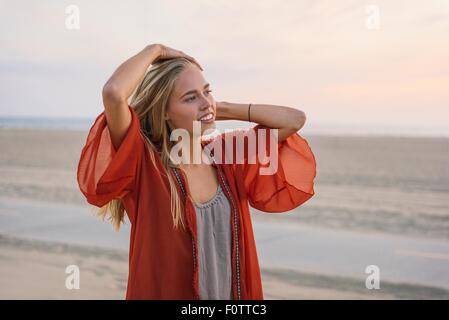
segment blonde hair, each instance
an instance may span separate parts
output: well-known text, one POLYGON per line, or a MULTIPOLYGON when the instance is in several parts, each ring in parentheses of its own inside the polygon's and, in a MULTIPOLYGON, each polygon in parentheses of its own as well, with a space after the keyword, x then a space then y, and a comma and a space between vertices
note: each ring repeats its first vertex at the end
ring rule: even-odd
MULTIPOLYGON (((191 62, 184 58, 174 58, 168 60, 160 61, 152 64, 150 68, 146 73, 131 98, 130 106, 134 109, 140 121, 141 131, 146 140, 160 155, 170 187, 171 199, 171 211, 173 219, 174 228, 178 228, 180 224, 185 230, 185 225, 182 213, 181 201, 176 187, 176 183, 170 173, 169 175, 170 166, 177 167, 170 160, 169 154, 174 142, 170 140, 170 136, 171 130, 164 116, 168 107, 169 98, 174 89, 175 83, 179 75, 191 62)), ((112 222, 115 230, 119 230, 121 223, 124 223, 124 207, 121 199, 114 199, 99 209, 97 214, 104 219, 108 216, 108 212, 110 212, 109 218, 112 222)), ((154 164, 154 153, 150 152, 151 158, 154 164)))

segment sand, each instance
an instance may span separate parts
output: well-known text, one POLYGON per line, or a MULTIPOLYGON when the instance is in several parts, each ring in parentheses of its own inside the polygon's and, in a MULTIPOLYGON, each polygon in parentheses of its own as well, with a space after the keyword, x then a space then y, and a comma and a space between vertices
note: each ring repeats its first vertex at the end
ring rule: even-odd
MULTIPOLYGON (((76 166, 88 132, 82 131, 35 129, 9 129, 1 128, 0 133, 0 225, 0 299, 125 299, 128 264, 128 254, 126 250, 81 244, 74 244, 73 240, 79 230, 93 234, 98 230, 101 237, 109 226, 100 224, 95 217, 86 215, 86 202, 78 188, 76 180, 76 166), (65 286, 65 268, 71 264, 79 265, 81 272, 80 290, 68 290, 65 286), (51 210, 57 210, 58 206, 63 206, 66 216, 51 216, 51 210), (13 203, 24 211, 18 211, 8 203, 13 203), (77 222, 78 211, 80 223, 73 225, 66 221, 77 222), (42 233, 46 240, 37 240, 42 233), (43 204, 38 206, 35 201, 43 204)), ((266 299, 413 299, 417 298, 448 299, 449 295, 447 290, 420 285, 403 283, 383 282, 383 290, 367 290, 361 287, 359 278, 347 276, 331 276, 308 270, 294 269, 283 266, 274 267, 261 262, 262 281, 266 299)), ((260 229, 255 240, 263 240, 264 245, 259 246, 260 252, 270 256, 275 254, 268 248, 276 248, 275 241, 268 233, 260 229)), ((304 210, 302 214, 307 212, 319 216, 318 212, 304 210)), ((122 234, 114 239, 118 242, 124 238, 122 234)), ((328 189, 327 195, 337 194, 328 189)), ((322 251, 323 257, 331 251, 322 251)), ((304 265, 311 261, 304 260, 304 265)), ((428 261, 433 265, 438 262, 428 261)))
MULTIPOLYGON (((0 299, 124 299, 126 291, 127 267, 128 269, 127 253, 121 251, 36 241, 0 236, 0 299), (70 265, 77 265, 80 269, 80 289, 66 289, 66 267, 70 265)), ((389 295, 376 296, 343 290, 333 290, 329 288, 316 288, 311 285, 305 286, 298 285, 281 275, 276 275, 276 270, 262 270, 264 293, 265 299, 365 299, 394 298, 389 295)))

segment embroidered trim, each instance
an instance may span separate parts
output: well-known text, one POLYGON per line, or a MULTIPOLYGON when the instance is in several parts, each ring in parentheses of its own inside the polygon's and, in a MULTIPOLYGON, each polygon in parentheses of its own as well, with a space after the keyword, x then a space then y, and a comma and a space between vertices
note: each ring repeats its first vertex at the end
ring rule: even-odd
MULTIPOLYGON (((235 228, 234 228, 236 248, 236 262, 237 294, 237 299, 241 301, 240 277, 239 249, 238 228, 238 222, 237 218, 238 214, 237 208, 233 198, 229 187, 221 171, 219 166, 216 166, 221 180, 229 196, 231 204, 233 209, 234 215, 234 224, 235 228)), ((186 190, 185 190, 178 172, 177 173, 177 168, 174 167, 173 170, 184 197, 186 197, 186 190)), ((196 271, 196 262, 195 245, 195 241, 192 235, 193 256, 194 266, 194 274, 196 271)))
POLYGON ((236 205, 233 198, 229 187, 220 169, 218 169, 219 174, 222 181, 228 193, 231 200, 232 206, 234 210, 234 223, 235 229, 236 253, 236 262, 237 290, 237 299, 241 301, 240 278, 240 274, 239 253, 239 248, 238 231, 237 214, 238 214, 236 205))
MULTIPOLYGON (((196 272, 196 251, 195 240, 192 234, 192 244, 193 260, 193 264, 194 276, 196 272)), ((180 178, 176 168, 174 166, 173 171, 174 172, 179 185, 184 196, 185 198, 186 196, 186 191, 183 186, 181 178, 180 178)), ((194 285, 194 290, 196 293, 195 280, 195 276, 193 281, 194 285)))
POLYGON ((213 197, 209 200, 203 203, 195 203, 194 201, 194 206, 201 209, 203 208, 207 208, 212 206, 219 201, 220 197, 222 194, 222 189, 220 185, 218 185, 217 191, 213 197))

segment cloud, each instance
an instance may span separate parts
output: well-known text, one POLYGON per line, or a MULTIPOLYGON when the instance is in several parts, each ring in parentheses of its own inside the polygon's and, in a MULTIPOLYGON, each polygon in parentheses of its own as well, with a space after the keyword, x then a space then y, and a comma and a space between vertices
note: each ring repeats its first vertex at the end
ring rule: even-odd
POLYGON ((389 110, 389 120, 399 125, 416 124, 424 110, 430 113, 424 120, 430 125, 435 121, 449 123, 449 117, 444 120, 449 74, 447 32, 449 28, 449 4, 446 0, 418 1, 394 1, 378 0, 374 3, 380 8, 381 26, 379 31, 368 30, 365 26, 367 16, 365 9, 372 1, 343 0, 338 2, 321 0, 293 1, 221 1, 111 1, 105 2, 79 1, 81 30, 69 30, 65 28, 66 6, 73 3, 68 1, 26 1, 2 2, 2 17, 0 27, 8 32, 1 33, 0 70, 1 97, 0 114, 45 114, 51 116, 71 115, 92 117, 102 110, 99 89, 118 65, 150 43, 163 43, 191 54, 201 62, 218 98, 229 101, 270 103, 300 107, 306 111, 309 119, 342 121, 349 118, 359 123, 386 120, 377 110, 383 106, 389 110))

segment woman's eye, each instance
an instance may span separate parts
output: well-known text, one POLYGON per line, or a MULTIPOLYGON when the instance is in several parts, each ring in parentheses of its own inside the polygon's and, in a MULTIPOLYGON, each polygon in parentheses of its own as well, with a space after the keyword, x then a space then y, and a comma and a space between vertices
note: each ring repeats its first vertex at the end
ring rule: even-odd
MULTIPOLYGON (((197 96, 192 96, 188 98, 184 101, 188 102, 193 101, 196 97, 197 96)), ((209 93, 213 91, 211 90, 207 90, 206 92, 209 94, 209 93)))

